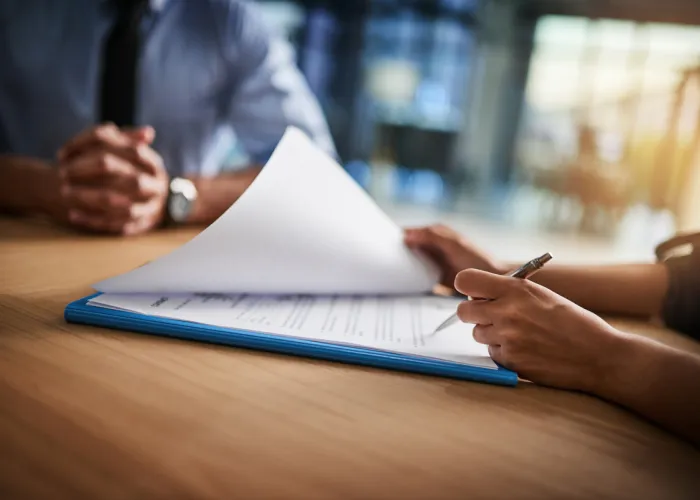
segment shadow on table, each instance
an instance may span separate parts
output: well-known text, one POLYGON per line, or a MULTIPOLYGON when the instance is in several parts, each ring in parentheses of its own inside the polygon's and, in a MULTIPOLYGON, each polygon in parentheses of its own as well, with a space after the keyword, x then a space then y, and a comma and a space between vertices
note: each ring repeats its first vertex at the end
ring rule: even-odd
POLYGON ((91 236, 90 234, 76 231, 68 227, 54 223, 46 219, 35 217, 22 217, 0 216, 0 241, 4 240, 9 241, 45 241, 53 239, 62 239, 66 237, 87 237, 91 236))

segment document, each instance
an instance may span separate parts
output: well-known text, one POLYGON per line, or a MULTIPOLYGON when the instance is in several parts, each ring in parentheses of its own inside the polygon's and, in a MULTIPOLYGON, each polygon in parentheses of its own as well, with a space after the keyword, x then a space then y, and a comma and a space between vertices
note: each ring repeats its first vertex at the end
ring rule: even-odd
POLYGON ((473 341, 470 325, 458 324, 435 335, 430 335, 443 320, 455 311, 459 300, 429 295, 438 280, 438 270, 424 257, 406 248, 402 231, 347 174, 342 167, 315 146, 300 130, 289 128, 255 182, 218 220, 188 243, 166 255, 129 272, 94 285, 101 294, 91 299, 88 305, 244 331, 252 331, 416 355, 488 368, 497 369, 486 348, 473 341))
POLYGON ((314 294, 405 294, 429 292, 436 283, 438 276, 435 267, 426 259, 406 248, 403 242, 403 232, 349 176, 341 166, 319 149, 299 129, 289 128, 258 177, 240 198, 215 222, 191 241, 162 257, 130 272, 98 283, 95 288, 102 292, 141 293, 193 293, 314 294))
POLYGON ((430 335, 446 316, 455 310, 459 301, 451 298, 424 296, 323 296, 301 295, 269 296, 242 294, 227 295, 215 294, 146 295, 141 294, 102 294, 90 300, 90 305, 130 311, 148 315, 206 324, 237 330, 245 330, 341 344, 357 345, 377 349, 457 362, 487 368, 498 368, 489 356, 486 346, 474 342, 471 332, 472 325, 457 324, 434 336, 430 335))

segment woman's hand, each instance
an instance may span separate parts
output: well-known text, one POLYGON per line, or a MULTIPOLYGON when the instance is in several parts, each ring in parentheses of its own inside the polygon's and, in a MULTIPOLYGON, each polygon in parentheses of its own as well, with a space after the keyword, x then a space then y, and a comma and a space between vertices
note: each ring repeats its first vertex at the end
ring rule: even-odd
POLYGON ((419 228, 410 228, 405 230, 405 243, 411 248, 425 254, 437 264, 441 271, 441 284, 450 288, 454 288, 456 275, 461 271, 468 268, 479 269, 494 273, 501 274, 507 272, 501 264, 463 238, 455 231, 448 227, 441 225, 419 228))
POLYGON ((489 351, 494 361, 518 373, 521 377, 543 385, 595 393, 604 379, 611 373, 618 359, 616 353, 618 349, 624 342, 625 335, 617 331, 599 317, 551 291, 531 281, 498 275, 473 269, 469 269, 458 273, 455 284, 458 291, 468 296, 482 297, 490 300, 465 301, 458 307, 458 315, 463 322, 476 324, 473 334, 476 341, 489 346, 489 351))

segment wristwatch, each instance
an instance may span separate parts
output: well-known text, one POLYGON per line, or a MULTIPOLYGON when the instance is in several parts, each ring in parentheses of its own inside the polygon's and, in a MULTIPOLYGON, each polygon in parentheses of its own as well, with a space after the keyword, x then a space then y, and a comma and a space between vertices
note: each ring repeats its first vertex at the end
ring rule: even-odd
POLYGON ((193 182, 187 179, 178 177, 175 177, 170 180, 169 187, 169 191, 166 208, 167 222, 171 224, 181 224, 187 221, 192 212, 198 196, 197 190, 193 182))
POLYGON ((658 261, 661 262, 668 260, 675 257, 681 257, 686 256, 694 252, 700 251, 700 233, 682 233, 676 235, 668 240, 661 243, 655 249, 655 253, 658 261))

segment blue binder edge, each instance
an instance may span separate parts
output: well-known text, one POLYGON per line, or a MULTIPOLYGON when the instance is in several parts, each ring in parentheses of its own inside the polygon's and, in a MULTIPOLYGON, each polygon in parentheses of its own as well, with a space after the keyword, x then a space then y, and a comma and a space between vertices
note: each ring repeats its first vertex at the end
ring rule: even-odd
POLYGON ((457 363, 355 346, 342 345, 244 330, 237 330, 191 322, 151 316, 125 311, 89 306, 87 302, 101 293, 96 293, 70 303, 65 308, 64 317, 67 322, 90 325, 182 339, 293 355, 372 367, 488 383, 506 386, 516 386, 518 379, 517 374, 500 366, 496 370, 465 365, 457 363))

